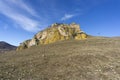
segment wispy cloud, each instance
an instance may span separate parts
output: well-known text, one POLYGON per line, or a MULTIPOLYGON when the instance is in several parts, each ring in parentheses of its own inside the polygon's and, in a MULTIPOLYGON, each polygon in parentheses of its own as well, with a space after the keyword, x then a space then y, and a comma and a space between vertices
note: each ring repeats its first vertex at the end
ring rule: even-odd
POLYGON ((33 9, 29 7, 24 3, 23 4, 22 0, 21 1, 19 0, 20 1, 16 0, 1 0, 0 3, 0 13, 6 16, 11 19, 22 28, 25 30, 29 31, 33 31, 31 32, 40 30, 39 26, 40 24, 38 21, 31 18, 26 15, 21 13, 15 8, 13 8, 15 7, 10 5, 12 4, 14 4, 12 5, 17 4, 17 7, 21 7, 19 8, 27 10, 30 14, 32 14, 33 16, 36 15, 36 13, 33 9), (20 6, 19 4, 20 2, 20 6))
POLYGON ((23 0, 8 0, 6 1, 10 1, 8 2, 16 5, 18 5, 18 7, 19 7, 26 11, 32 15, 34 16, 38 16, 36 11, 33 9, 32 8, 32 7, 27 4, 24 3, 23 0))
POLYGON ((75 16, 77 15, 73 14, 65 14, 61 19, 62 21, 67 20, 74 17, 75 16))

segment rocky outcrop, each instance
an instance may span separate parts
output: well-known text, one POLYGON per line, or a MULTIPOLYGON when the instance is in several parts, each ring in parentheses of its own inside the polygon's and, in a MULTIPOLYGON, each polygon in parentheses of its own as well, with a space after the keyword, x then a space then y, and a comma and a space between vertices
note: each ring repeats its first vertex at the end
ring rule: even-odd
POLYGON ((20 46, 16 49, 18 50, 25 49, 35 45, 47 44, 52 43, 58 41, 72 39, 79 40, 86 39, 87 38, 87 34, 85 33, 81 30, 79 25, 74 23, 70 24, 60 24, 56 23, 54 24, 53 24, 48 28, 44 30, 37 33, 31 40, 27 40, 20 44, 20 46))

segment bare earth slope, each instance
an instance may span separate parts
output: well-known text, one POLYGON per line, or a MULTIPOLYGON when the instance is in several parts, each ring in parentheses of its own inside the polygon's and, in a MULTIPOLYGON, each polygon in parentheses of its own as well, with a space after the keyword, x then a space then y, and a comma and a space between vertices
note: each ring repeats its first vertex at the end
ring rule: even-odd
POLYGON ((11 52, 8 54, 0 54, 0 79, 3 80, 120 80, 120 39, 116 38, 103 38, 95 37, 97 38, 92 38, 84 40, 79 41, 77 40, 72 40, 62 41, 46 45, 40 46, 34 46, 30 48, 20 51, 15 52, 11 52))

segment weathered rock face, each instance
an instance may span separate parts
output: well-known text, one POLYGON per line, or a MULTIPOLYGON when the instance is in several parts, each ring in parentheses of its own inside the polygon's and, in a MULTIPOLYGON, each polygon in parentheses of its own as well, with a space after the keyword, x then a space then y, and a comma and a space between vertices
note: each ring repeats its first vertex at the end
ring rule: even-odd
POLYGON ((69 24, 60 24, 54 23, 56 24, 53 24, 48 28, 42 31, 37 33, 31 40, 27 40, 20 44, 20 46, 16 49, 19 50, 20 50, 28 48, 35 45, 47 44, 62 40, 74 39, 79 40, 86 39, 87 38, 87 34, 85 33, 81 30, 80 31, 80 26, 77 24, 73 23, 68 25, 69 24))

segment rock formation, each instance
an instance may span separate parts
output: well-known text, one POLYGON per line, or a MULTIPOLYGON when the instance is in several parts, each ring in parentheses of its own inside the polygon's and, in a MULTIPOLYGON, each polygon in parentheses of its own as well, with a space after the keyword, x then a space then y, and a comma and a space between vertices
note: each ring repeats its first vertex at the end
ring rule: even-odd
POLYGON ((74 23, 67 25, 69 24, 60 24, 56 23, 54 24, 53 24, 48 28, 44 30, 37 33, 31 40, 27 40, 20 44, 20 46, 16 49, 19 50, 20 50, 28 48, 35 45, 39 45, 52 43, 58 41, 72 39, 79 40, 86 39, 87 38, 87 34, 85 33, 81 30, 79 25, 74 23))

